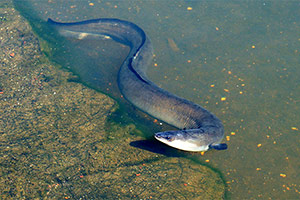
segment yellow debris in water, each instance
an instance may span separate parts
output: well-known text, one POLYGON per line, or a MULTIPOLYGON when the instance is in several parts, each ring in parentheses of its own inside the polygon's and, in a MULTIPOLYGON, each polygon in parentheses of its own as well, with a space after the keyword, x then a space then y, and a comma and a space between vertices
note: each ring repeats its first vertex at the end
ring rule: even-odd
POLYGON ((187 10, 190 11, 194 8, 191 7, 187 7, 187 10))
POLYGON ((167 38, 168 42, 168 44, 170 47, 174 52, 178 52, 180 50, 174 40, 170 38, 167 38))
POLYGON ((90 6, 94 6, 94 3, 89 3, 90 6))
POLYGON ((221 101, 225 101, 226 99, 226 97, 221 97, 221 101))
POLYGON ((215 85, 213 84, 211 84, 210 87, 215 87, 215 85))
POLYGON ((258 144, 257 147, 261 147, 262 145, 263 144, 258 144))
POLYGON ((254 49, 255 47, 255 45, 250 46, 254 49))
POLYGON ((296 127, 291 127, 292 130, 298 130, 298 128, 296 127))
POLYGON ((231 135, 235 135, 235 132, 231 132, 231 135))
POLYGON ((256 168, 257 171, 260 171, 262 169, 260 168, 256 168))
POLYGON ((205 153, 203 150, 201 153, 202 157, 205 153))
POLYGON ((281 173, 280 176, 284 178, 286 177, 286 174, 281 173))
POLYGON ((210 162, 208 158, 207 160, 205 160, 206 163, 210 162))
POLYGON ((226 140, 229 141, 230 141, 230 136, 226 136, 226 140))

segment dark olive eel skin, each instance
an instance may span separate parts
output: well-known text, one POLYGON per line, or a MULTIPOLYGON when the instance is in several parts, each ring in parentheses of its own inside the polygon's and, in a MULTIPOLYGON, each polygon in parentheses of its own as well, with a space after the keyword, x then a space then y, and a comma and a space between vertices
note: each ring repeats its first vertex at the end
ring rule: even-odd
POLYGON ((118 85, 121 92, 126 99, 138 108, 156 118, 176 127, 181 130, 156 133, 155 138, 167 144, 176 148, 188 151, 204 151, 211 147, 217 149, 226 149, 228 145, 220 143, 224 136, 224 132, 222 122, 214 115, 199 105, 170 93, 159 87, 147 78, 145 70, 152 60, 153 50, 151 42, 142 29, 133 23, 123 20, 106 18, 102 18, 79 22, 69 23, 61 23, 48 19, 48 23, 57 29, 59 33, 67 37, 76 37, 79 39, 83 39, 88 36, 103 39, 112 39, 118 42, 129 46, 131 49, 127 57, 120 68, 118 75, 118 85), (189 142, 194 147, 184 147, 170 144, 175 141, 189 142))

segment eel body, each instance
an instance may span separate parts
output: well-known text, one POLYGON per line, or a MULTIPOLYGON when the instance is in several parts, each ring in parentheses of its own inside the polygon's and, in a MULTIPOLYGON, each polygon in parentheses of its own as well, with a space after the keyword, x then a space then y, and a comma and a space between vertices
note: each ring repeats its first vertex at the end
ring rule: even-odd
POLYGON ((129 46, 131 50, 119 70, 118 77, 118 86, 123 96, 131 103, 138 108, 154 117, 178 128, 180 130, 175 130, 156 133, 154 137, 158 140, 166 144, 175 148, 187 151, 205 151, 211 148, 219 150, 227 149, 227 144, 221 143, 224 133, 222 122, 213 114, 199 105, 185 99, 177 96, 159 87, 147 78, 146 73, 146 67, 150 64, 153 54, 153 48, 150 40, 142 29, 135 24, 127 21, 117 19, 105 18, 101 18, 81 22, 67 23, 56 22, 48 18, 48 23, 57 29, 60 34, 66 37, 73 37, 82 40, 86 38, 105 39, 111 39, 125 45, 129 46))

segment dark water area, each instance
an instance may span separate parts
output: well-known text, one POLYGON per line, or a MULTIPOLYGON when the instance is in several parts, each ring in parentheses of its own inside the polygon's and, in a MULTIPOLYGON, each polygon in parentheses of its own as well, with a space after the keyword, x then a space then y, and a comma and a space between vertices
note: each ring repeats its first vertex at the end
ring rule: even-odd
MULTIPOLYGON (((226 184, 228 197, 234 199, 300 199, 300 165, 299 156, 300 148, 299 115, 300 83, 299 74, 300 28, 299 24, 300 14, 300 5, 298 1, 249 1, 245 2, 227 1, 104 1, 57 1, 53 0, 43 1, 16 1, 15 5, 29 20, 40 37, 47 41, 43 46, 45 53, 57 63, 74 72, 75 76, 73 81, 78 81, 88 86, 111 96, 122 105, 122 100, 116 86, 116 72, 129 51, 127 47, 113 42, 104 40, 100 42, 68 40, 53 35, 50 29, 46 28, 46 21, 49 17, 57 21, 71 22, 103 17, 124 19, 138 24, 148 35, 154 46, 154 60, 148 71, 149 79, 169 91, 203 106, 215 114, 223 121, 225 128, 225 139, 229 147, 227 151, 210 151, 202 155, 192 153, 172 153, 172 149, 164 149, 154 152, 152 142, 139 141, 131 142, 130 146, 159 154, 166 151, 163 155, 188 159, 190 163, 205 164, 221 173, 226 184)), ((136 111, 125 105, 124 110, 134 114, 129 117, 134 118, 136 111)), ((150 137, 151 133, 147 131, 143 137, 150 137)), ((159 124, 152 127, 148 129, 159 129, 159 124)), ((144 115, 139 113, 138 121, 144 115)))

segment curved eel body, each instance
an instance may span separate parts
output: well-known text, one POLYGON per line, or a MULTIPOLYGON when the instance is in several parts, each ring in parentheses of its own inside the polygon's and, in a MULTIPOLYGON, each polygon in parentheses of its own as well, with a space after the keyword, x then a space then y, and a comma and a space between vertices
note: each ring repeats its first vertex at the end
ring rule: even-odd
POLYGON ((175 148, 187 151, 205 151, 211 148, 222 150, 227 148, 226 143, 220 143, 224 136, 224 132, 222 122, 214 115, 200 106, 192 102, 174 95, 159 87, 147 78, 146 73, 146 68, 150 63, 153 55, 153 51, 151 43, 149 39, 141 28, 130 22, 117 19, 103 18, 72 23, 61 23, 48 19, 48 23, 55 27, 60 34, 66 37, 74 37, 78 39, 83 39, 89 37, 93 37, 103 39, 112 39, 118 42, 129 46, 131 49, 127 57, 120 68, 118 75, 118 85, 120 90, 124 97, 136 107, 152 116, 178 128, 177 130, 155 133, 155 138, 164 143, 175 148))

